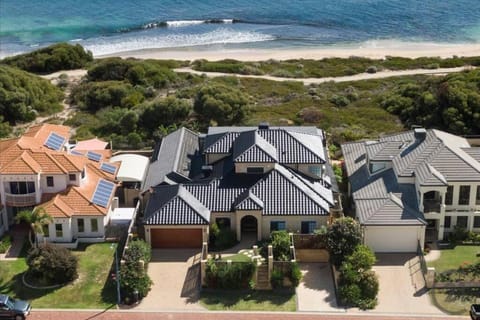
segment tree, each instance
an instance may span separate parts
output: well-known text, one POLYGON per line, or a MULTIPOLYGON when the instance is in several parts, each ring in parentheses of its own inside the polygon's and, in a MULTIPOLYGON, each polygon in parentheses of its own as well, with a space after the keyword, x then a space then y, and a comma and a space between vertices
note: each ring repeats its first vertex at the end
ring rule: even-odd
POLYGON ((331 261, 336 267, 340 266, 346 257, 352 254, 357 246, 361 244, 362 236, 360 226, 357 221, 349 217, 337 219, 329 226, 327 233, 327 248, 330 254, 331 261))
POLYGON ((244 119, 247 113, 247 108, 249 101, 248 96, 244 93, 237 89, 220 84, 210 85, 205 86, 199 90, 194 102, 194 109, 197 114, 207 122, 215 121, 219 125, 233 125, 241 123, 244 119))
POLYGON ((288 261, 290 257, 290 237, 286 230, 280 231, 273 231, 270 236, 270 243, 272 246, 272 248, 274 259, 282 261, 288 261))
POLYGON ((17 223, 24 222, 28 223, 30 227, 29 236, 29 240, 31 244, 34 248, 38 248, 38 234, 43 234, 43 226, 53 222, 52 217, 46 212, 44 208, 40 207, 36 207, 33 211, 24 210, 19 212, 15 218, 17 223), (32 234, 34 238, 34 242, 32 242, 32 234))
POLYGON ((140 118, 143 129, 144 128, 149 132, 153 133, 159 126, 168 126, 181 124, 187 120, 192 110, 192 105, 190 101, 186 99, 180 99, 173 97, 168 97, 161 99, 156 99, 141 106, 143 113, 140 118))
POLYGON ((78 264, 78 259, 67 249, 62 247, 49 245, 41 245, 43 246, 36 247, 31 250, 28 255, 26 261, 29 268, 29 272, 35 277, 42 280, 46 285, 59 284, 63 284, 78 278, 77 268, 78 264))

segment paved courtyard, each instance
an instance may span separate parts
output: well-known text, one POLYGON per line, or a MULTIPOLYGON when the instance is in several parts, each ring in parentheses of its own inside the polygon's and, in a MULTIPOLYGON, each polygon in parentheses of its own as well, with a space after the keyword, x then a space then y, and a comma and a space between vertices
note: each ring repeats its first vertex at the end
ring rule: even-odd
POLYGON ((165 310, 205 310, 198 302, 200 286, 200 252, 195 249, 154 249, 152 252, 152 260, 149 264, 148 269, 148 273, 153 282, 152 288, 149 293, 135 309, 144 310, 160 309, 165 310))

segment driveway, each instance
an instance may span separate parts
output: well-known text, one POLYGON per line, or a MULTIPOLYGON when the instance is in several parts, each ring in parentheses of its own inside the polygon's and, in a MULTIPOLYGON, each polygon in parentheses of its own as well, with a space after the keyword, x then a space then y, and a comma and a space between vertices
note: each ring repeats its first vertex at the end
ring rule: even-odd
POLYGON ((423 278, 421 274, 419 261, 417 256, 413 254, 377 254, 377 262, 373 268, 379 279, 379 285, 378 304, 376 308, 370 312, 398 313, 405 314, 412 314, 421 315, 419 314, 439 315, 444 314, 431 303, 429 294, 424 288, 423 278))
POLYGON ((328 263, 299 263, 299 264, 303 277, 301 282, 297 288, 297 307, 298 311, 303 311, 342 312, 346 311, 342 308, 338 308, 337 306, 331 269, 328 263))
POLYGON ((198 302, 200 286, 200 252, 195 249, 154 249, 152 252, 152 260, 149 264, 148 269, 148 273, 154 283, 149 293, 136 308, 143 310, 153 309, 174 310, 205 310, 198 302))

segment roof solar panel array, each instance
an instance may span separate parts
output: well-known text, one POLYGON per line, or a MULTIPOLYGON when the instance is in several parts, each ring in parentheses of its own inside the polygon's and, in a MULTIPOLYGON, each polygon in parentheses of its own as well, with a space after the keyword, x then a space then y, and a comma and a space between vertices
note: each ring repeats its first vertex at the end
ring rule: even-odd
POLYGON ((101 160, 102 156, 101 154, 90 151, 88 151, 86 155, 87 155, 87 158, 93 161, 99 162, 101 160))
POLYGON ((65 142, 66 139, 63 137, 53 132, 51 132, 44 144, 47 147, 54 150, 60 150, 65 142))
POLYGON ((100 169, 104 171, 111 174, 115 174, 116 170, 116 167, 114 165, 110 164, 104 162, 104 163, 101 164, 100 169))
POLYGON ((97 185, 97 187, 93 195, 92 201, 93 203, 103 207, 106 208, 108 204, 110 198, 112 194, 114 188, 114 184, 111 182, 101 179, 97 185))

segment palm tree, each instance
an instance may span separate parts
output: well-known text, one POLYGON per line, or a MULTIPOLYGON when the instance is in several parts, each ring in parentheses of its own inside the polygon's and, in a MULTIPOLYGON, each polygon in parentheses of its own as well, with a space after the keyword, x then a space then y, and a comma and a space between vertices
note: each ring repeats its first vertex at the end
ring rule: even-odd
POLYGON ((43 234, 43 225, 53 222, 52 217, 46 212, 44 208, 40 207, 36 207, 33 211, 25 210, 21 211, 16 215, 15 219, 17 223, 24 222, 28 223, 30 225, 29 238, 30 244, 35 247, 39 246, 38 245, 37 240, 37 234, 43 234), (32 232, 34 236, 34 244, 32 241, 32 232))

